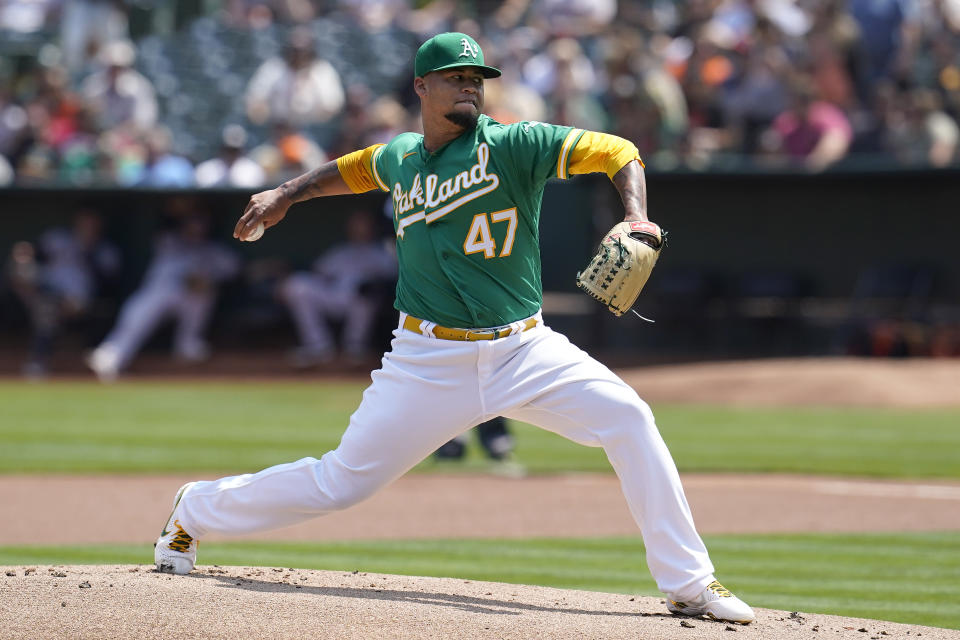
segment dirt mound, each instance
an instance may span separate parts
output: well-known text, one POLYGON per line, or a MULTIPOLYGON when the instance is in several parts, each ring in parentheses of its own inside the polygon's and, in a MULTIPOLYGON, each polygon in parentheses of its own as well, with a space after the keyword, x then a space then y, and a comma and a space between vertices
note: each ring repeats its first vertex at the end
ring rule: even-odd
MULTIPOLYGON (((246 536, 258 540, 320 540, 567 537, 637 535, 637 527, 629 513, 617 477, 609 473, 509 478, 478 474, 411 474, 400 479, 370 499, 350 509, 279 530, 246 536)), ((960 530, 960 482, 915 482, 775 475, 684 474, 685 490, 701 534, 827 531, 913 531, 960 530)), ((0 544, 75 544, 136 543, 153 540, 168 512, 173 490, 196 476, 0 476, 0 513, 17 514, 0 528, 0 544), (97 528, 78 528, 74 524, 93 512, 99 513, 97 528)), ((213 535, 204 540, 227 539, 213 535)))
POLYGON ((233 639, 243 637, 343 639, 524 638, 580 639, 585 638, 665 640, 714 638, 733 630, 738 638, 782 639, 820 637, 843 639, 922 637, 926 640, 960 639, 960 632, 879 621, 759 609, 757 622, 744 626, 670 616, 659 598, 460 580, 276 568, 204 567, 186 577, 159 574, 144 566, 4 567, 0 582, 0 638, 101 639, 171 640, 179 638, 233 639))
POLYGON ((617 370, 618 374, 648 402, 702 403, 743 406, 864 406, 897 408, 960 407, 960 360, 932 359, 889 360, 854 358, 800 358, 669 365, 617 370))

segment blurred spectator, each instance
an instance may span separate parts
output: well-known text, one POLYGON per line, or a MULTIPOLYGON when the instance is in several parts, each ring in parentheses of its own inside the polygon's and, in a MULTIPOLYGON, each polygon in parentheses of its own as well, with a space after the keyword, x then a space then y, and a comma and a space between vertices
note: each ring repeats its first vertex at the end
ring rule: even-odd
POLYGON ((753 6, 744 0, 720 0, 716 5, 710 18, 705 25, 705 29, 709 34, 710 40, 725 50, 737 49, 746 43, 750 35, 755 30, 757 15, 753 6))
POLYGON ((868 98, 871 83, 859 25, 846 10, 846 0, 822 0, 813 5, 813 24, 806 38, 806 49, 805 56, 808 69, 819 96, 826 101, 846 109, 851 109, 868 98))
MULTIPOLYGON (((181 219, 177 230, 163 233, 158 237, 154 255, 140 286, 124 303, 120 310, 116 324, 107 337, 87 358, 87 364, 102 382, 111 382, 126 368, 143 345, 165 319, 173 316, 177 323, 173 344, 173 356, 188 362, 197 362, 208 358, 210 350, 204 339, 205 330, 213 311, 219 284, 237 273, 240 262, 234 253, 209 239, 210 220, 207 215, 193 211, 181 219)), ((190 201, 179 201, 186 208, 190 201)))
POLYGON ((25 146, 29 141, 30 132, 27 112, 22 106, 11 99, 10 91, 0 83, 0 156, 6 156, 12 164, 16 164, 16 157, 25 150, 25 146))
POLYGON ((957 147, 960 131, 956 122, 942 110, 942 103, 938 95, 931 90, 917 89, 904 98, 904 109, 891 118, 888 131, 889 144, 898 161, 907 166, 923 166, 944 167, 953 163, 957 154, 957 147))
POLYGON ((561 38, 551 42, 546 51, 531 58, 524 67, 523 71, 526 82, 536 90, 547 97, 547 120, 557 124, 574 126, 585 129, 606 130, 606 115, 593 93, 598 87, 599 80, 591 62, 584 54, 578 42, 571 38, 561 38))
POLYGON ((13 168, 9 161, 2 155, 0 155, 0 188, 9 185, 13 182, 14 174, 13 168))
POLYGON ((63 68, 55 65, 40 68, 32 75, 24 104, 26 119, 16 112, 18 105, 10 105, 8 112, 13 118, 8 122, 11 133, 15 136, 14 145, 19 144, 21 148, 28 147, 32 144, 46 144, 59 151, 70 141, 80 128, 86 125, 83 121, 86 114, 82 99, 70 89, 68 76, 63 68))
MULTIPOLYGON (((952 98, 949 102, 955 114, 960 103, 960 59, 957 37, 941 33, 932 39, 930 43, 928 62, 929 66, 925 73, 918 69, 911 70, 911 76, 916 78, 917 83, 928 88, 936 88, 952 98)), ((915 67, 920 67, 919 60, 915 67)))
POLYGON ((119 276, 121 263, 120 254, 115 245, 102 238, 102 221, 97 211, 82 209, 75 214, 72 228, 55 228, 43 233, 35 246, 28 242, 19 242, 14 247, 9 264, 9 275, 13 289, 27 309, 32 332, 27 361, 24 366, 24 374, 30 377, 43 377, 47 372, 55 340, 64 323, 81 318, 89 313, 97 296, 119 276))
POLYGON ((387 142, 400 133, 408 129, 408 114, 398 102, 390 96, 380 96, 369 106, 369 120, 363 137, 362 148, 374 144, 387 142))
POLYGON ((533 24, 540 24, 547 33, 560 36, 581 37, 592 35, 601 32, 617 15, 617 0, 533 0, 533 24))
POLYGON ((497 82, 485 84, 485 112, 494 119, 505 124, 523 121, 544 121, 547 117, 547 107, 544 97, 541 93, 525 82, 523 72, 529 61, 538 54, 538 45, 543 45, 543 35, 529 27, 508 32, 506 46, 490 49, 495 59, 497 55, 505 61, 499 65, 503 73, 497 82))
POLYGON ((345 12, 351 20, 365 31, 372 33, 382 32, 395 23, 399 15, 410 9, 408 0, 336 0, 337 7, 345 12))
POLYGON ((145 132, 157 122, 158 108, 154 88, 148 79, 131 67, 137 54, 131 41, 113 41, 104 47, 98 58, 103 68, 92 73, 82 82, 81 89, 84 100, 95 116, 99 127, 105 129, 128 125, 145 132))
POLYGON ((409 130, 409 115, 393 96, 386 95, 375 99, 366 85, 352 85, 347 92, 346 108, 331 149, 331 155, 337 156, 378 143, 385 143, 401 132, 409 130))
POLYGON ((759 152, 761 134, 768 129, 775 118, 789 106, 788 74, 792 65, 780 44, 782 35, 771 22, 760 21, 757 26, 757 38, 752 46, 745 52, 742 62, 742 71, 732 84, 724 98, 725 116, 736 140, 735 151, 750 155, 759 152))
POLYGON ((861 163, 870 159, 883 158, 887 156, 890 145, 888 130, 888 125, 898 120, 897 107, 898 92, 893 82, 889 81, 881 81, 872 87, 870 97, 865 109, 857 111, 851 123, 854 129, 854 139, 851 146, 851 154, 858 154, 861 158, 861 163))
POLYGON ((549 95, 555 92, 562 82, 569 91, 586 91, 594 89, 597 84, 597 75, 591 62, 584 54, 580 45, 574 38, 560 38, 550 42, 544 51, 535 55, 527 61, 522 70, 525 83, 542 95, 549 95))
POLYGON ((768 132, 766 143, 774 154, 784 157, 793 163, 813 171, 820 171, 844 158, 852 140, 852 129, 850 123, 842 111, 834 105, 817 99, 810 82, 800 80, 797 84, 790 108, 777 116, 768 132))
POLYGON ((353 84, 347 88, 345 96, 345 105, 341 122, 337 130, 337 134, 330 148, 331 156, 338 157, 357 149, 364 148, 369 145, 364 145, 369 127, 370 107, 374 97, 369 87, 364 84, 353 84))
POLYGON ((99 53, 115 42, 126 40, 128 36, 128 24, 125 3, 117 0, 70 0, 62 3, 60 22, 60 38, 63 57, 69 71, 75 73, 84 70, 89 61, 95 60, 99 53))
POLYGON ((641 38, 629 32, 622 32, 617 40, 607 44, 606 71, 610 84, 608 108, 617 133, 634 141, 643 156, 658 164, 675 164, 677 151, 689 128, 688 106, 681 85, 666 63, 667 59, 678 54, 676 44, 685 47, 690 43, 677 42, 664 35, 651 40, 648 50, 641 38))
POLYGON ((57 175, 61 181, 76 185, 87 185, 96 181, 101 170, 105 176, 112 176, 112 166, 104 166, 104 161, 110 162, 109 156, 102 154, 98 144, 98 130, 93 115, 89 110, 80 109, 72 122, 70 134, 52 148, 59 153, 56 158, 59 163, 57 175))
POLYGON ((347 241, 331 248, 315 261, 312 272, 293 273, 279 285, 279 297, 289 308, 298 332, 301 345, 291 353, 292 365, 303 368, 331 362, 336 354, 334 339, 327 324, 328 319, 341 319, 343 323, 343 350, 350 360, 364 360, 370 348, 370 330, 378 308, 379 298, 369 294, 396 276, 396 258, 377 237, 374 216, 366 210, 356 210, 347 220, 347 241))
POLYGON ((234 27, 241 28, 263 29, 274 23, 289 24, 299 24, 308 22, 314 18, 316 14, 315 3, 308 0, 229 0, 223 2, 220 11, 227 23, 234 27))
POLYGON ((253 149, 250 154, 251 158, 257 162, 264 171, 266 183, 274 184, 283 182, 315 168, 327 160, 327 154, 312 140, 303 134, 293 129, 286 123, 278 123, 273 126, 271 140, 253 149))
POLYGON ((35 145, 26 150, 20 157, 18 163, 15 167, 15 183, 22 185, 53 183, 57 182, 57 157, 51 148, 45 145, 35 145))
POLYGON ((262 167, 244 153, 247 138, 246 131, 239 125, 233 124, 225 127, 222 136, 222 144, 219 156, 200 163, 196 168, 195 175, 196 184, 201 187, 224 187, 229 186, 247 188, 253 188, 263 185, 266 179, 262 167))
POLYGON ((316 57, 315 44, 311 31, 304 27, 296 27, 290 33, 283 55, 268 59, 256 70, 247 87, 245 99, 247 115, 251 121, 257 124, 280 121, 287 122, 296 127, 327 122, 342 110, 344 103, 344 92, 339 75, 330 63, 316 57))
POLYGON ((520 82, 519 75, 513 69, 505 68, 497 83, 492 83, 485 88, 485 112, 496 121, 506 124, 524 121, 543 121, 547 119, 546 103, 538 93, 520 82))
MULTIPOLYGON (((210 149, 211 124, 237 120, 236 86, 247 85, 241 109, 256 128, 282 122, 316 140, 334 156, 415 126, 395 124, 416 117, 417 100, 394 58, 437 30, 477 32, 494 64, 505 70, 502 81, 487 86, 488 114, 501 121, 540 120, 613 131, 632 140, 657 167, 691 166, 702 169, 767 158, 771 150, 760 141, 776 117, 788 110, 794 74, 810 79, 819 102, 832 105, 855 130, 854 158, 877 167, 902 162, 902 117, 878 112, 877 87, 893 87, 888 101, 900 105, 914 88, 937 91, 942 101, 939 111, 955 120, 960 114, 960 2, 924 0, 697 0, 630 3, 613 0, 481 0, 476 2, 385 0, 232 0, 203 8, 165 9, 160 23, 172 25, 176 33, 157 32, 140 40, 139 73, 131 67, 136 51, 127 36, 127 3, 110 0, 0 2, 0 27, 38 40, 60 31, 60 49, 53 38, 30 61, 0 62, 0 152, 14 168, 16 184, 40 184, 57 181, 135 183, 148 164, 180 184, 185 165, 174 166, 140 136, 159 120, 170 124, 174 138, 194 149, 210 149), (211 65, 190 63, 194 49, 179 51, 184 30, 210 44, 211 65), (328 61, 317 57, 318 47, 331 47, 328 61), (216 92, 199 95, 213 76, 216 92), (340 76, 353 85, 346 96, 340 76)), ((935 138, 949 139, 949 122, 938 115, 928 118, 935 138)), ((264 146, 257 153, 272 174, 284 160, 264 146)), ((827 167, 818 151, 809 162, 827 167)))
POLYGON ((863 41, 866 55, 867 71, 870 83, 882 77, 891 77, 896 71, 895 65, 909 21, 911 11, 917 3, 912 3, 907 0, 849 0, 848 4, 850 12, 857 22, 863 35, 863 41))
POLYGON ((148 154, 147 148, 142 136, 129 128, 121 127, 104 131, 97 140, 98 162, 98 170, 101 180, 105 180, 125 187, 137 184, 145 170, 148 154))
POLYGON ((172 133, 165 127, 158 127, 146 134, 146 159, 141 171, 133 183, 140 186, 155 187, 188 187, 193 186, 195 182, 193 164, 185 157, 172 151, 172 133))
POLYGON ((59 0, 4 0, 0 5, 0 32, 7 31, 24 34, 36 33, 45 29, 60 3, 59 0))
POLYGON ((689 153, 699 161, 708 159, 718 151, 731 147, 731 133, 724 118, 722 106, 723 87, 733 79, 735 69, 727 53, 718 46, 705 26, 693 29, 689 45, 677 47, 678 51, 672 52, 676 56, 675 71, 679 76, 687 102, 690 127, 688 134, 690 149, 689 153))

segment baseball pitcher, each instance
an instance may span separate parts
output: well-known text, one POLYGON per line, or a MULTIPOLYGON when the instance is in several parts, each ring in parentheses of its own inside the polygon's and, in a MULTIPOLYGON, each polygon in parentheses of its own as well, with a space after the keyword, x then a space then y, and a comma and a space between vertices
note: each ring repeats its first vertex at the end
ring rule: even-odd
POLYGON ((649 567, 672 612, 749 624, 755 618, 752 609, 717 583, 708 553, 696 530, 674 463, 659 433, 649 406, 612 372, 545 325, 540 310, 542 300, 538 229, 543 189, 549 179, 605 171, 621 195, 627 227, 612 230, 579 280, 597 290, 583 287, 617 313, 627 305, 620 298, 640 288, 622 273, 640 273, 640 287, 654 261, 633 246, 634 242, 658 252, 663 240, 659 228, 648 220, 643 166, 633 143, 611 135, 537 122, 503 125, 482 114, 485 80, 498 77, 501 71, 486 65, 480 46, 469 35, 445 32, 426 41, 416 53, 414 87, 421 101, 423 134, 402 133, 386 144, 355 151, 269 191, 253 195, 233 234, 243 240, 262 223, 267 229, 279 223, 294 203, 317 197, 381 190, 392 197, 399 273, 395 304, 400 316, 392 343, 335 451, 250 474, 187 484, 176 495, 175 506, 156 545, 155 562, 160 572, 187 573, 194 567, 198 539, 209 533, 244 534, 286 526, 356 504, 392 482, 449 440, 498 414, 531 423, 582 444, 603 447, 620 481, 631 511, 643 534, 649 567), (610 288, 627 290, 626 294, 607 294, 610 288))

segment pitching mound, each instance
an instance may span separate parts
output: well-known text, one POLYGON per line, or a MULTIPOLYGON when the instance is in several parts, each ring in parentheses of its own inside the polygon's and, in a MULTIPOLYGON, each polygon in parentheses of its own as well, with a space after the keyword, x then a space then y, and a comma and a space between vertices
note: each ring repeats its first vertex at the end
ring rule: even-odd
POLYGON ((6 567, 0 583, 0 638, 129 639, 225 638, 293 638, 344 639, 513 638, 690 640, 721 637, 769 639, 822 637, 855 639, 921 637, 925 640, 960 638, 957 631, 868 620, 759 609, 757 622, 746 626, 675 617, 666 612, 662 599, 474 581, 275 568, 201 567, 189 576, 168 576, 145 566, 6 567))
POLYGON ((960 400, 960 359, 922 359, 895 360, 831 357, 695 363, 617 370, 621 377, 649 402, 701 403, 740 406, 853 406, 906 408, 959 407, 960 400))

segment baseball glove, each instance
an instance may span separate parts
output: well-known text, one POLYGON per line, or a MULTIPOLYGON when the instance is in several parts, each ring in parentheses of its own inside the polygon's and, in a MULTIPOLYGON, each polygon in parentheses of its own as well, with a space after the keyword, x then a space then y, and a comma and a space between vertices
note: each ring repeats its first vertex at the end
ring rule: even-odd
POLYGON ((667 233, 656 224, 648 221, 624 221, 614 226, 604 238, 595 254, 585 269, 577 274, 577 286, 596 299, 605 304, 614 315, 620 316, 630 310, 648 280, 662 248, 666 243, 667 233))

